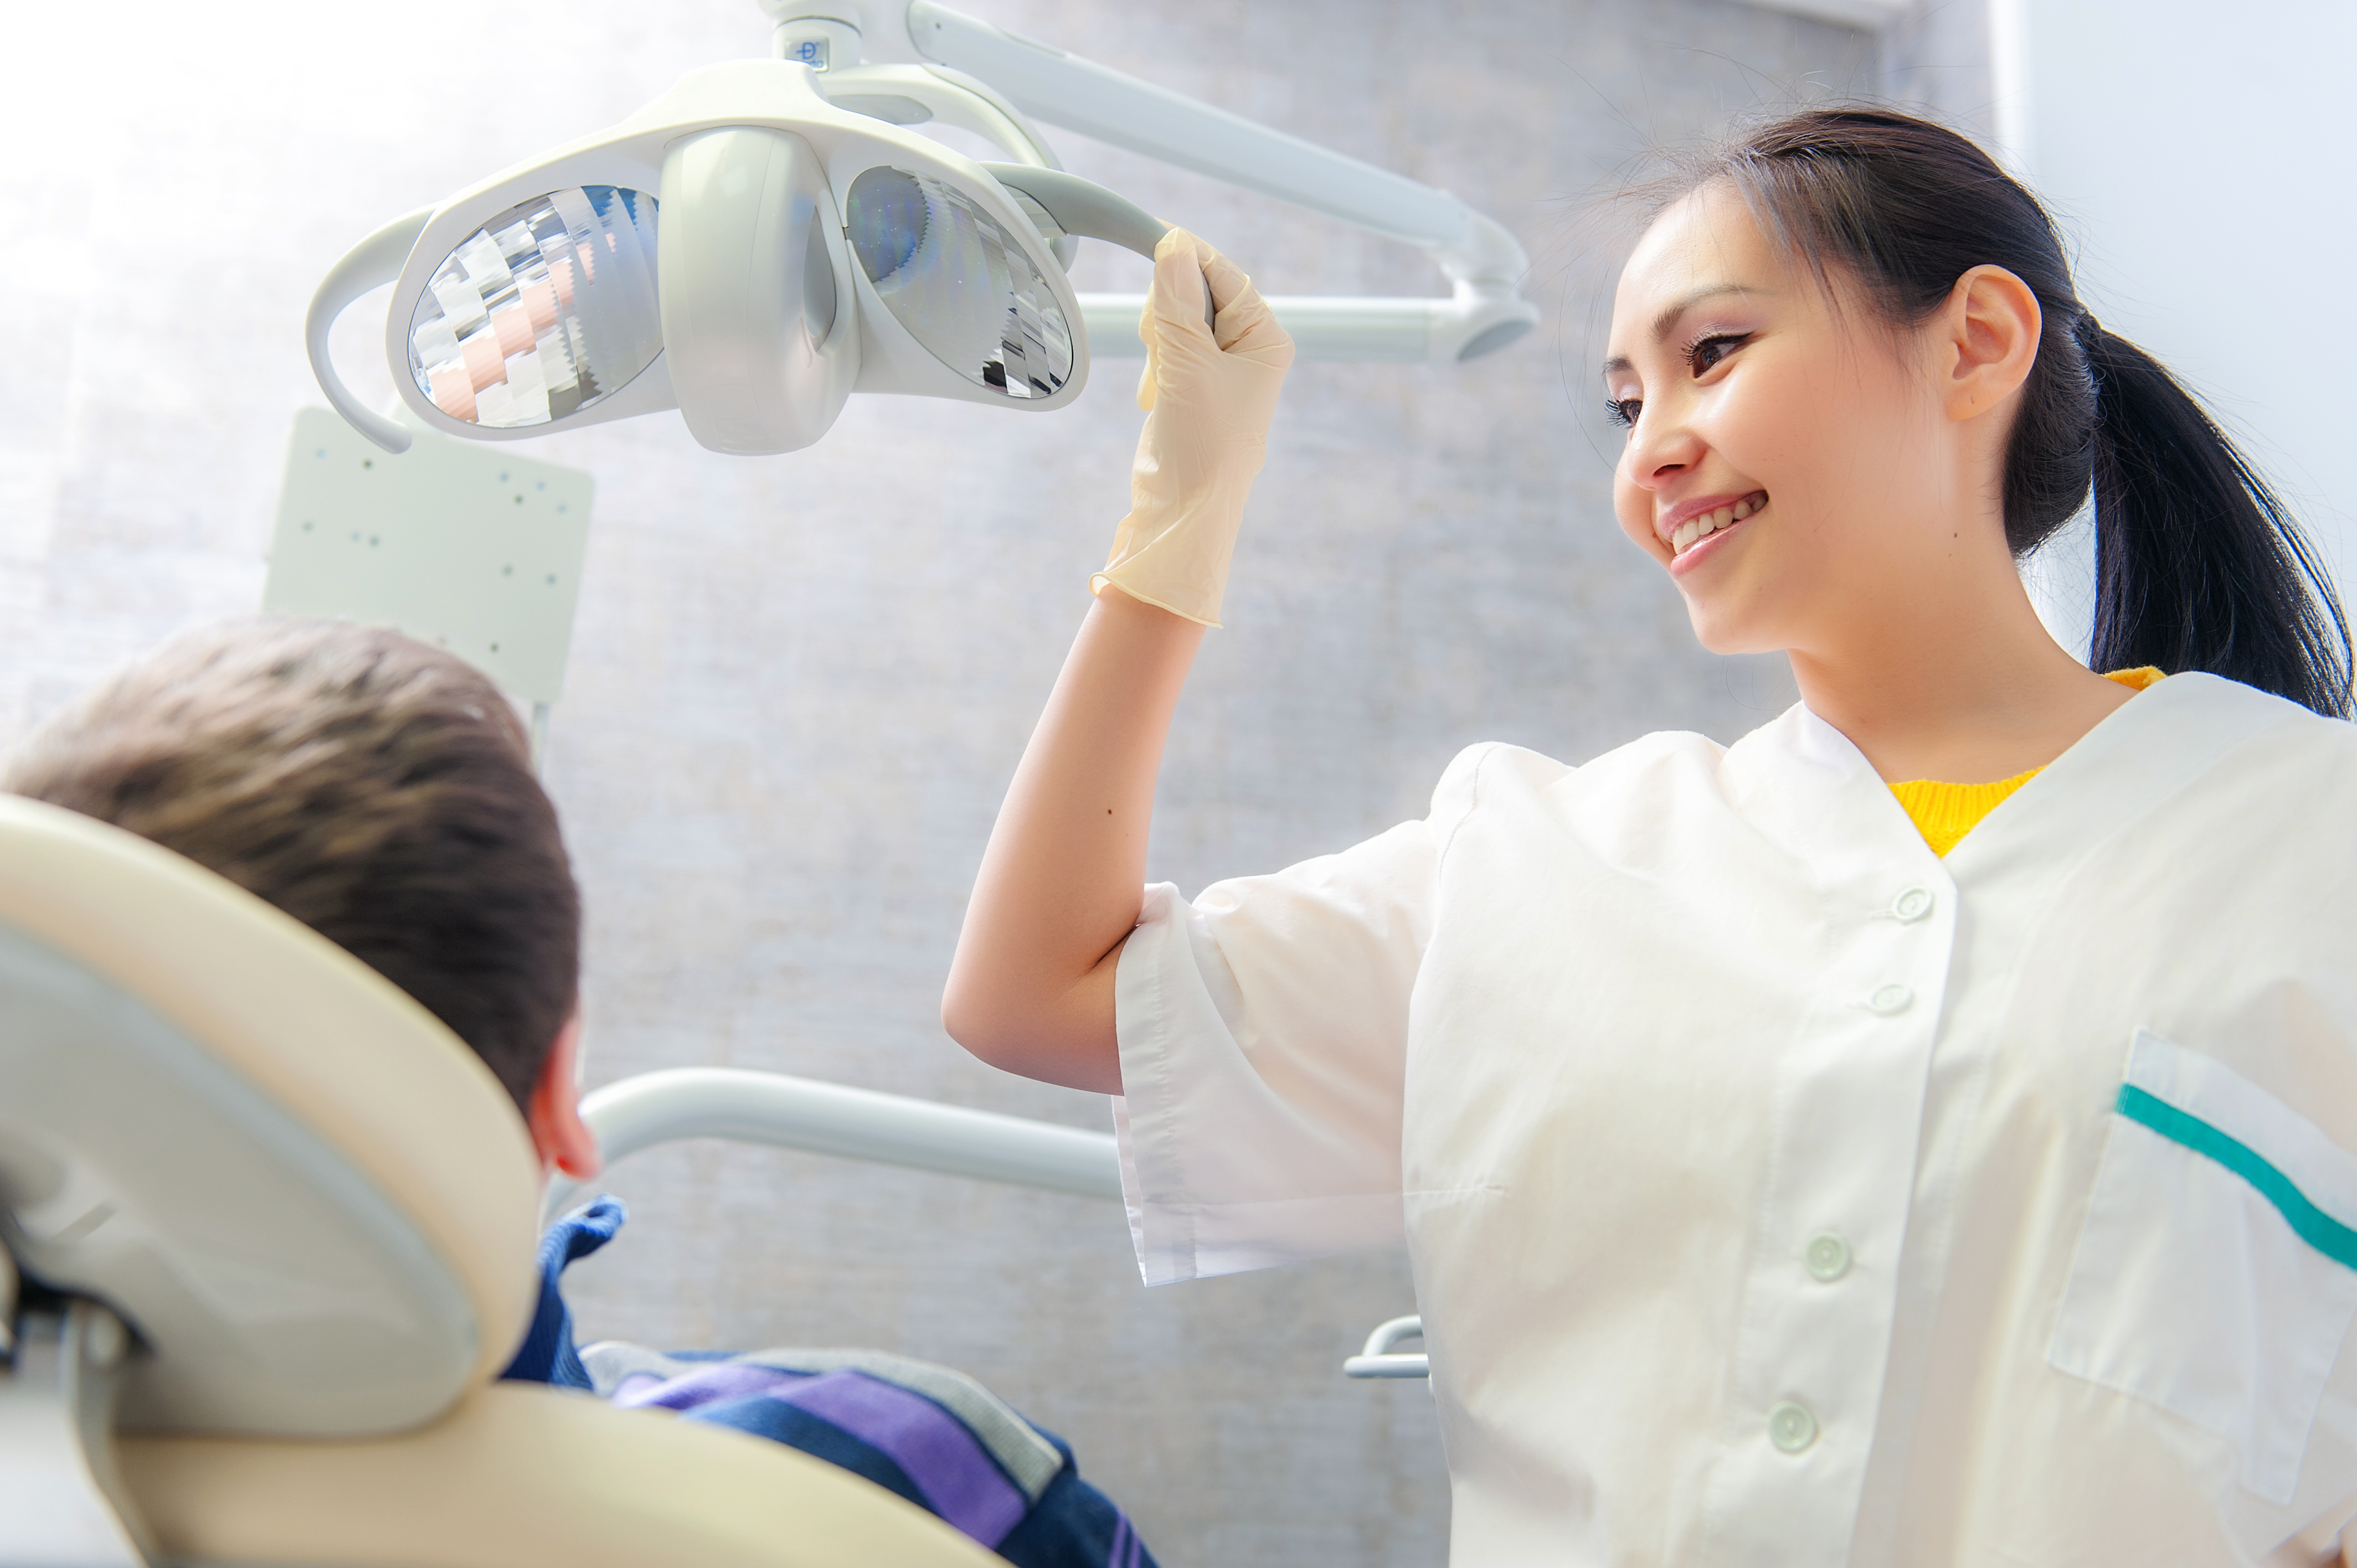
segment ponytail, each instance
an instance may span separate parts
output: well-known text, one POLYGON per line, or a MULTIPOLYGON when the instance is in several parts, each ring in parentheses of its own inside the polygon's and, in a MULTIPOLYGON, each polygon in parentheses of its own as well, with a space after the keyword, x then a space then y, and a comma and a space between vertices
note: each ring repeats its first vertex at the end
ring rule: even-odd
POLYGON ((2096 528, 2096 604, 2090 660, 2097 667, 2207 671, 2286 697, 2321 714, 2347 717, 2351 697, 2351 641, 2341 607, 2307 539, 2276 496, 2169 371, 2140 349, 2082 314, 2076 331, 2096 386, 2092 471, 2096 528))
POLYGON ((1944 306, 1958 278, 1977 264, 2005 267, 2033 291, 2043 315, 2040 341, 2004 453, 2005 532, 2017 559, 2043 544, 2094 492, 2098 600, 2090 658, 2099 670, 2155 664, 2166 671, 2207 671, 2296 701, 2324 715, 2348 717, 2352 693, 2352 643, 2341 608, 2311 546, 2275 494, 2169 372, 2136 346, 2101 328, 2080 303, 2051 220, 2035 198, 1964 136, 1920 119, 1879 109, 1814 109, 1780 119, 1693 168, 1684 188, 1723 178, 1738 189, 1770 237, 1826 280, 1838 272, 1885 321, 1911 328, 1944 306))

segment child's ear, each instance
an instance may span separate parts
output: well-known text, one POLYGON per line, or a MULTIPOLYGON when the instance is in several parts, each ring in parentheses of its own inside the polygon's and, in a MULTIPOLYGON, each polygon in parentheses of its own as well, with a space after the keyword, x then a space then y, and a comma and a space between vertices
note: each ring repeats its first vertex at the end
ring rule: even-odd
POLYGON ((553 1043, 529 1100, 527 1125, 544 1174, 556 1170, 578 1180, 597 1176, 603 1163, 595 1135, 578 1114, 582 1020, 576 1006, 553 1043))

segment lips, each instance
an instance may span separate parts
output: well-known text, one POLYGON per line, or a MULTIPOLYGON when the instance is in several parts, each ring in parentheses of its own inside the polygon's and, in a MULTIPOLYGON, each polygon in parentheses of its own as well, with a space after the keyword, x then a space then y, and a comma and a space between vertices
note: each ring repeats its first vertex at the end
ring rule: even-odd
POLYGON ((1674 555, 1682 554, 1715 533, 1751 516, 1767 505, 1769 498, 1765 490, 1758 490, 1706 511, 1695 514, 1679 522, 1671 532, 1667 541, 1674 555))

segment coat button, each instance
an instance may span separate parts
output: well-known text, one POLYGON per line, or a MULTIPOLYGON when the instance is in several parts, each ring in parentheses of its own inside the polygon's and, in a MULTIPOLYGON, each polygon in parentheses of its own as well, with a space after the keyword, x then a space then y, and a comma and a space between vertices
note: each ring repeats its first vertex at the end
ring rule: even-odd
POLYGON ((1818 1232, 1808 1240, 1803 1251, 1804 1266, 1812 1277, 1822 1283, 1833 1283, 1846 1274, 1852 1262, 1852 1251, 1846 1240, 1836 1232, 1826 1230, 1818 1232))
POLYGON ((1934 897, 1930 890, 1920 886, 1910 886, 1901 891, 1893 901, 1890 913, 1900 921, 1911 923, 1929 914, 1934 906, 1934 897))
POLYGON ((1786 1401, 1775 1406, 1769 1414, 1769 1431, 1771 1442, 1778 1450, 1788 1455, 1796 1455, 1810 1447, 1819 1434, 1818 1424, 1813 1413, 1804 1405, 1786 1401))
POLYGON ((1888 1016, 1904 1011, 1913 1001, 1913 993, 1910 988, 1903 984, 1893 983, 1879 987, 1873 992, 1867 1000, 1868 1007, 1877 1014, 1888 1016))

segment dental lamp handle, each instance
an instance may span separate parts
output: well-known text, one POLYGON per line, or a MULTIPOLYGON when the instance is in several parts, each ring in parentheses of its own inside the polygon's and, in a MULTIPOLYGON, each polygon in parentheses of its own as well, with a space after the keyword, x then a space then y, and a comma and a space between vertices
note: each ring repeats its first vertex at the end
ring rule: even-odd
MULTIPOLYGON (((1028 197, 1035 225, 1043 218, 1058 233, 1044 235, 1051 241, 1060 234, 1096 239, 1115 244, 1152 260, 1158 242, 1172 228, 1105 188, 1060 170, 1015 164, 985 163, 979 166, 1020 199, 1028 197)), ((1216 336, 1216 312, 1207 285, 1205 292, 1205 322, 1216 336)))
POLYGON ((345 384, 334 367, 329 351, 329 334, 334 322, 347 306, 371 289, 394 281, 434 209, 426 207, 389 222, 357 244, 329 271, 316 292, 306 317, 306 346, 316 378, 333 408, 355 428, 387 452, 404 453, 411 444, 411 433, 398 423, 367 407, 345 384))

